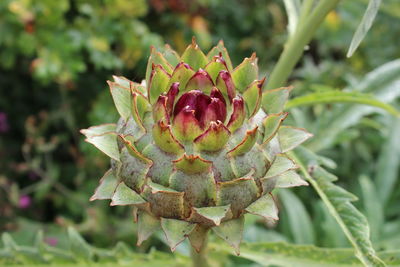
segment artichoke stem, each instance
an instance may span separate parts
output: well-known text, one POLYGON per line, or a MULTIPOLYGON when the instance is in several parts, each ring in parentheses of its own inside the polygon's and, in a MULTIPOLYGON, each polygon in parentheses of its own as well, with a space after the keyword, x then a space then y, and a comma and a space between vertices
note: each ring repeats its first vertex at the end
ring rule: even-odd
POLYGON ((207 257, 208 253, 207 242, 207 237, 198 253, 192 246, 191 251, 191 256, 193 264, 192 266, 195 267, 207 267, 211 266, 209 265, 207 257))

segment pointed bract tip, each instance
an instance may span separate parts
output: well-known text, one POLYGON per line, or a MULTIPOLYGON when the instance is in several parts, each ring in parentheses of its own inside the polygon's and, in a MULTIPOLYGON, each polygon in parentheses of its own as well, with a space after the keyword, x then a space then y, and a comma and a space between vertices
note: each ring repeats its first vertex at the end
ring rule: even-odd
POLYGON ((177 64, 174 70, 174 71, 179 68, 183 66, 187 69, 192 69, 192 67, 188 64, 184 62, 181 62, 177 64))
POLYGON ((266 77, 264 77, 264 78, 258 81, 258 86, 257 84, 258 88, 262 89, 265 83, 266 79, 266 77))
POLYGON ((192 46, 195 48, 199 47, 198 46, 196 41, 196 37, 194 36, 192 36, 192 46))

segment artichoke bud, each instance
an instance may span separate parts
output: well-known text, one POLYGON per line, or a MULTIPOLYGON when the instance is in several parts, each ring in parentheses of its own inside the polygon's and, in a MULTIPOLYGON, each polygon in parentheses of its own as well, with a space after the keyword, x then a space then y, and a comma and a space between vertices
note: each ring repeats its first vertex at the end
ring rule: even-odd
POLYGON ((312 136, 303 129, 281 125, 287 116, 283 109, 291 88, 280 88, 263 92, 264 79, 259 79, 256 54, 244 59, 240 65, 233 69, 229 55, 222 41, 205 56, 194 39, 181 56, 167 46, 163 54, 152 47, 148 63, 145 83, 138 84, 123 77, 114 76, 114 82, 108 82, 116 108, 121 117, 118 123, 95 126, 81 131, 86 137, 86 141, 94 145, 112 159, 112 168, 105 174, 91 199, 111 199, 111 205, 130 205, 134 208, 138 224, 138 244, 149 238, 154 231, 162 229, 172 250, 188 236, 194 248, 198 249, 210 229, 226 241, 238 252, 243 230, 244 218, 248 212, 268 220, 278 220, 278 211, 271 192, 275 188, 284 188, 308 184, 295 171, 296 165, 284 154, 312 136))

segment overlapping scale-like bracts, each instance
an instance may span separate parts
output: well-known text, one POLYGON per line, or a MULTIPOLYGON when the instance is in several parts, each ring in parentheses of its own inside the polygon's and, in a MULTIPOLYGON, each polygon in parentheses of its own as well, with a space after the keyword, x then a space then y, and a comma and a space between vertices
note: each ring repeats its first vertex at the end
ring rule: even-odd
POLYGON ((210 229, 239 251, 245 213, 257 215, 267 220, 278 220, 277 208, 271 192, 275 188, 284 188, 306 184, 295 171, 296 165, 285 153, 311 137, 305 130, 281 125, 287 116, 283 109, 291 88, 280 88, 263 92, 265 78, 259 79, 256 54, 244 59, 242 63, 233 69, 229 55, 222 41, 205 56, 194 40, 180 56, 167 45, 162 51, 152 50, 148 62, 146 80, 139 84, 122 77, 114 76, 114 82, 108 82, 115 105, 121 117, 117 124, 106 124, 82 130, 88 141, 97 147, 111 158, 111 169, 105 174, 91 199, 111 199, 111 205, 131 205, 134 209, 134 216, 138 223, 138 245, 160 228, 164 231, 172 250, 187 237, 195 249, 200 249, 207 233, 210 229))

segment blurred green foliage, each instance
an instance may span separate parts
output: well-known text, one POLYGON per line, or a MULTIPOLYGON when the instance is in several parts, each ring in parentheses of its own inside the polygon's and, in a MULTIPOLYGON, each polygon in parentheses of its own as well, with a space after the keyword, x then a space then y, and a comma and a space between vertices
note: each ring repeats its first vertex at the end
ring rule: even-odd
MULTIPOLYGON (((220 39, 224 40, 234 63, 256 51, 262 71, 267 77, 280 54, 287 35, 287 19, 282 0, 201 0, 193 1, 173 0, 101 0, 1 0, 0 5, 0 231, 15 231, 14 238, 23 244, 30 244, 34 236, 23 234, 44 228, 46 237, 63 242, 62 233, 67 226, 75 226, 93 245, 107 247, 122 239, 132 245, 135 241, 135 227, 127 208, 109 208, 105 202, 89 203, 89 198, 109 163, 105 156, 84 142, 78 129, 105 122, 116 122, 117 116, 105 82, 113 74, 123 75, 138 82, 144 76, 146 63, 151 45, 159 48, 166 42, 181 52, 194 34, 200 46, 206 50, 220 39)), ((399 168, 400 164, 399 119, 369 107, 346 104, 318 104, 307 108, 300 107, 291 109, 290 124, 305 127, 316 135, 307 146, 327 158, 321 159, 338 178, 340 185, 360 198, 356 205, 368 218, 376 249, 395 249, 400 245, 400 189, 399 168)), ((346 59, 347 49, 368 1, 344 1, 335 12, 331 12, 306 50, 304 58, 297 66, 290 82, 295 88, 292 97, 338 89, 365 92, 373 95, 383 102, 390 102, 399 108, 399 85, 400 69, 398 62, 386 63, 400 57, 397 38, 400 34, 400 6, 397 0, 385 1, 373 27, 353 57, 346 59)), ((254 220, 246 226, 245 241, 285 241, 331 247, 348 247, 348 242, 315 193, 308 187, 278 193, 282 219, 277 226, 254 220)), ((152 239, 136 250, 147 251, 151 246, 166 251, 162 235, 152 239)), ((250 267, 249 262, 230 257, 230 261, 250 267)), ((188 247, 184 243, 179 252, 187 253, 188 247)))

